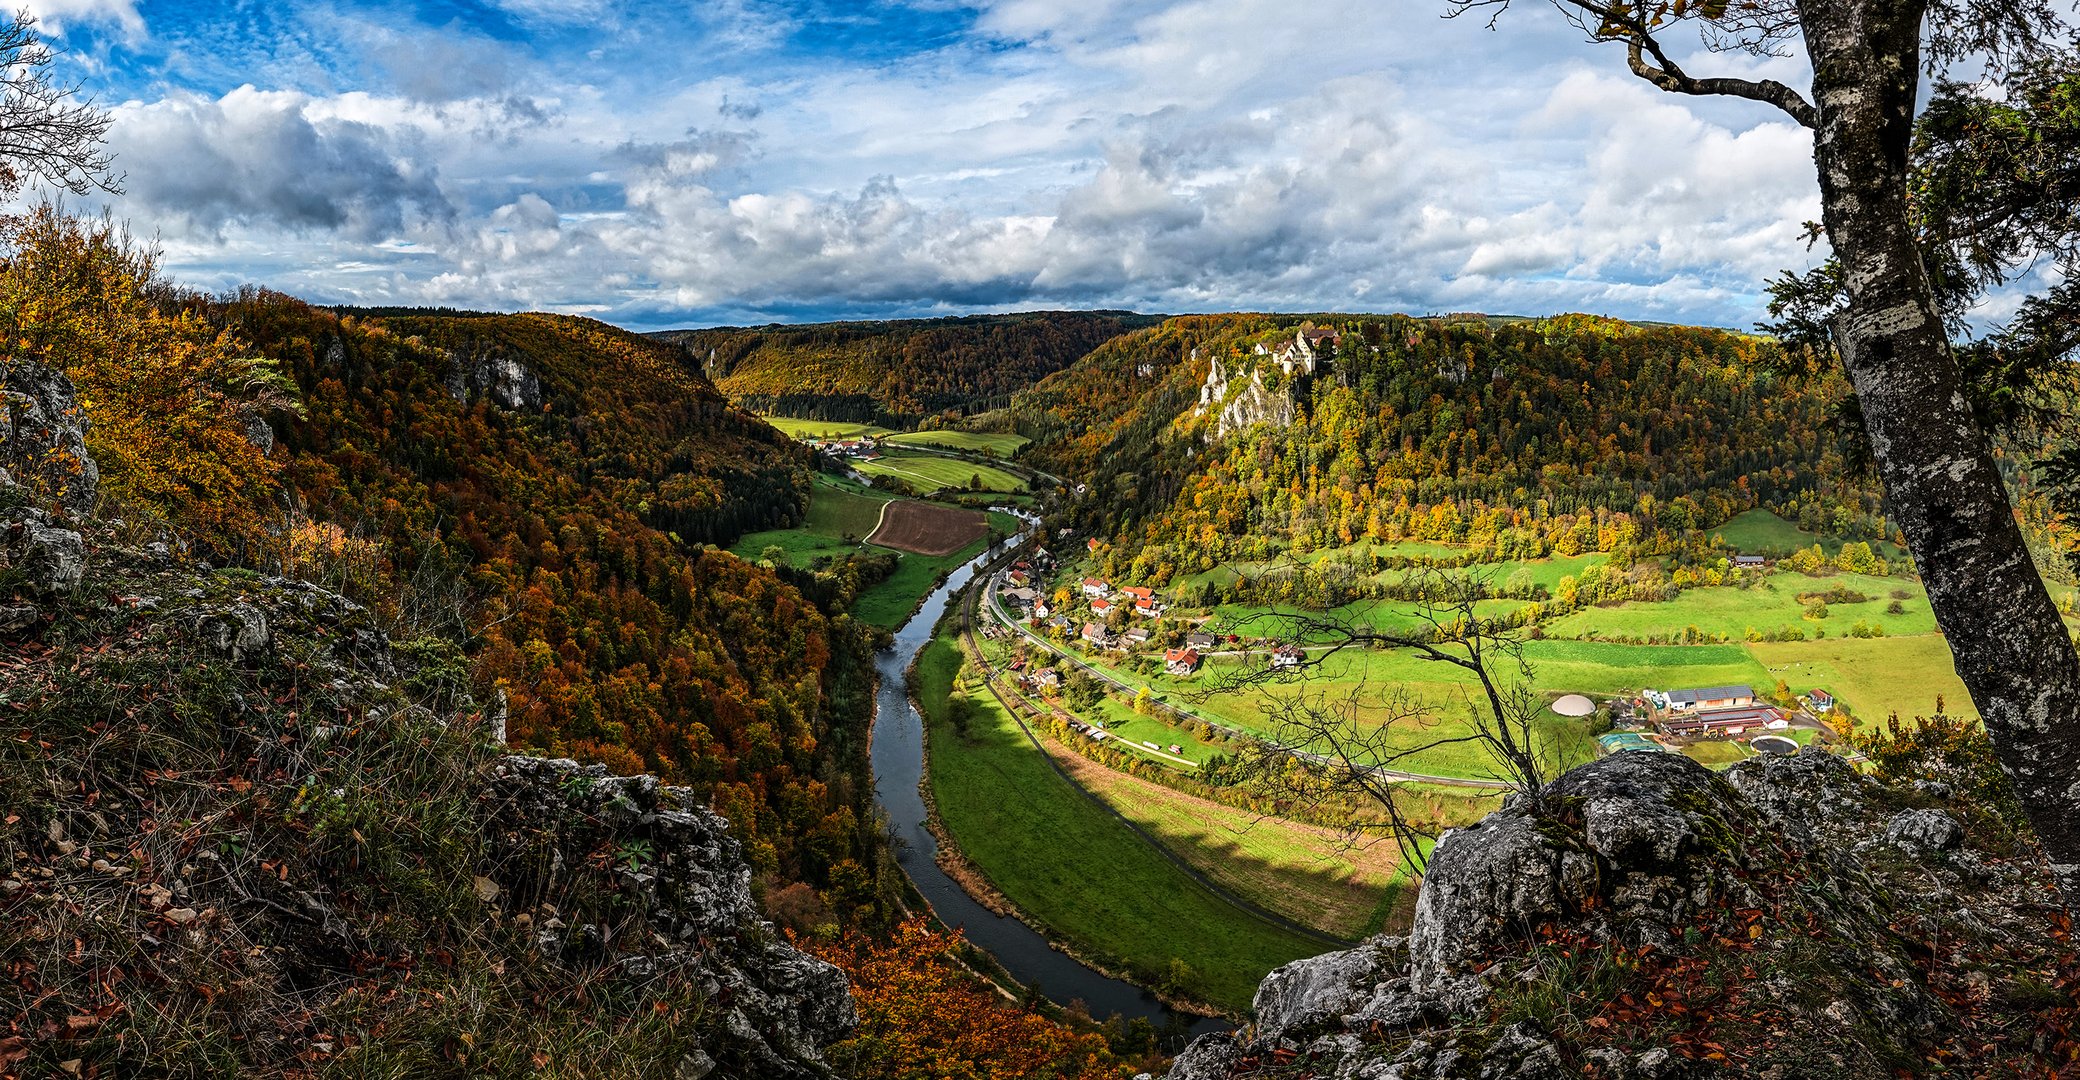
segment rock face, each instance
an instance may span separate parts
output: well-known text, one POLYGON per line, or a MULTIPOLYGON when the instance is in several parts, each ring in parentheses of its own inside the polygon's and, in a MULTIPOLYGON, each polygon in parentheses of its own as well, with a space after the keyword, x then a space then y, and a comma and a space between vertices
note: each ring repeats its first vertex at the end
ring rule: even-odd
MULTIPOLYGON (((492 823, 517 853, 542 846, 544 836, 560 851, 582 851, 602 830, 625 850, 646 850, 651 861, 627 863, 618 871, 626 884, 644 897, 654 926, 671 944, 644 957, 646 965, 691 967, 708 983, 732 1045, 708 1047, 708 1053, 735 1063, 738 1075, 782 1078, 822 1076, 820 1049, 850 1032, 857 1020, 845 975, 835 967, 784 945, 758 912, 750 888, 751 871, 724 820, 693 801, 687 791, 662 785, 652 776, 621 777, 571 761, 510 757, 493 770, 498 809, 492 823)), ((604 927, 583 924, 542 926, 536 940, 545 952, 562 957, 601 945, 604 927)), ((542 882, 520 879, 510 887, 523 893, 542 882)))
POLYGON ((40 510, 22 509, 0 518, 0 540, 4 540, 6 565, 18 593, 37 599, 56 599, 69 596, 77 590, 84 574, 86 557, 84 540, 79 532, 58 527, 40 510))
POLYGON ((1211 361, 1208 377, 1202 386, 1197 413, 1202 415, 1211 410, 1217 410, 1215 437, 1222 438, 1260 423, 1268 423, 1282 427, 1291 426, 1297 415, 1297 408, 1288 389, 1273 391, 1264 384, 1262 367, 1252 365, 1247 379, 1243 380, 1239 389, 1234 387, 1235 377, 1221 358, 1215 355, 1211 361))
POLYGON ((543 396, 538 379, 525 365, 501 352, 464 354, 450 352, 445 384, 450 395, 459 401, 468 401, 477 396, 484 396, 499 407, 510 410, 538 410, 542 406, 543 396))
POLYGON ((1348 1078, 1655 1077, 1715 1074, 1842 1078, 1892 1074, 1892 1062, 1917 1061, 1978 1022, 1964 1002, 1985 997, 1984 957, 2029 951, 2031 935, 2057 936, 2040 909, 2054 899, 2048 874, 1962 847, 1967 832, 1949 809, 1899 804, 1928 800, 1927 793, 1881 786, 1830 754, 1807 752, 1792 757, 1747 759, 1719 776, 1675 754, 1621 753, 1574 770, 1476 825, 1446 832, 1431 856, 1410 934, 1289 964, 1264 979, 1255 998, 1253 1026, 1199 1039, 1172 1066, 1173 1080, 1283 1075, 1348 1078), (1714 1009, 1751 1019, 1755 1036, 1732 1052, 1732 1036, 1690 1035, 1714 1009), (1708 994, 1673 1015, 1638 1002, 1708 994), (1555 1027, 1541 1017, 1557 1007, 1570 1019, 1555 1027))
POLYGON ((8 474, 37 493, 39 501, 48 501, 74 519, 84 519, 92 513, 98 497, 99 469, 87 451, 84 438, 90 424, 78 404, 72 382, 63 374, 31 360, 0 361, 0 474, 8 474))

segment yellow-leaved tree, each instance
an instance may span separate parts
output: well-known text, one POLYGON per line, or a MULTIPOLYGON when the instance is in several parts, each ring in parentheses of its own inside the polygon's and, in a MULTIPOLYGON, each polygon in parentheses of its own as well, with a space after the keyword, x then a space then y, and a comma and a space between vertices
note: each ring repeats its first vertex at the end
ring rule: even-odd
POLYGON ((155 255, 110 218, 81 219, 47 203, 23 215, 0 220, 0 344, 11 357, 38 361, 70 376, 90 424, 86 442, 102 473, 103 515, 165 526, 199 549, 249 562, 268 558, 282 530, 265 414, 295 408, 294 386, 265 359, 256 358, 158 275, 155 255))

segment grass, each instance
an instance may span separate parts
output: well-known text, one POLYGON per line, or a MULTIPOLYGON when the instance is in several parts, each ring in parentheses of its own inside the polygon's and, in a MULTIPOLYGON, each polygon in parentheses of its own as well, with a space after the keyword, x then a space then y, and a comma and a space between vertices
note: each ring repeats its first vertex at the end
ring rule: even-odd
MULTIPOLYGON (((1421 750, 1398 767, 1434 775, 1464 778, 1491 778, 1497 773, 1485 750, 1475 744, 1452 741, 1470 734, 1469 696, 1477 689, 1470 675, 1399 652, 1351 651, 1332 657, 1303 681, 1277 684, 1263 692, 1206 694, 1221 678, 1237 674, 1243 664, 1262 665, 1262 658, 1213 657, 1197 676, 1181 679, 1164 674, 1141 676, 1116 668, 1107 669, 1129 683, 1149 685, 1157 697, 1228 725, 1266 738, 1290 740, 1280 711, 1296 700, 1355 702, 1354 714, 1360 725, 1390 727, 1385 746, 1396 752, 1421 750), (1397 716, 1392 699, 1398 695, 1426 712, 1420 717, 1397 716)), ((1595 749, 1584 722, 1546 714, 1536 721, 1537 736, 1548 754, 1560 762, 1579 763, 1595 759, 1595 749)), ((1093 664, 1111 664, 1110 657, 1086 657, 1093 664)))
POLYGON ((1767 575, 1749 588, 1718 587, 1689 589, 1665 602, 1629 602, 1613 606, 1585 608, 1546 624, 1545 631, 1551 637, 1633 636, 1678 635, 1693 626, 1706 635, 1741 640, 1750 628, 1766 633, 1789 626, 1812 636, 1823 629, 1829 637, 1846 636, 1850 627, 1858 621, 1881 627, 1888 636, 1925 635, 1937 630, 1932 610, 1921 584, 1905 578, 1881 578, 1845 573, 1816 577, 1782 571, 1767 575), (1827 619, 1806 620, 1799 593, 1825 593, 1838 586, 1871 598, 1861 603, 1827 604, 1827 619), (1904 610, 1899 616, 1887 613, 1895 590, 1912 594, 1898 601, 1904 610))
MULTIPOLYGON (((1709 532, 1730 547, 1743 553, 1784 554, 1819 543, 1830 556, 1837 554, 1845 541, 1808 532, 1768 510, 1757 508, 1738 515, 1709 532)), ((1870 543, 1874 552, 1889 561, 1897 561, 1905 555, 1904 549, 1885 541, 1875 541, 1870 543)))
POLYGON ((808 567, 821 557, 844 557, 861 549, 859 541, 871 533, 878 521, 882 506, 894 496, 819 474, 804 523, 794 528, 756 532, 744 535, 729 550, 745 559, 761 559, 769 547, 783 548, 793 566, 808 567))
POLYGON ((867 476, 894 478, 924 494, 947 487, 967 490, 979 478, 981 490, 1011 493, 1025 492, 1028 486, 1023 479, 993 466, 929 454, 886 451, 878 458, 870 461, 853 460, 851 466, 867 476))
POLYGON ((1351 940, 1381 929, 1405 929, 1414 901, 1413 875, 1395 844, 1383 841, 1352 845, 1341 833, 1240 810, 1113 770, 1067 750, 1058 750, 1056 756, 1079 782, 1231 893, 1325 933, 1351 940))
MULTIPOLYGON (((927 556, 862 544, 879 520, 882 506, 895 497, 845 480, 819 474, 804 524, 793 528, 745 534, 729 549, 744 559, 761 560, 769 548, 780 547, 794 566, 807 567, 824 557, 840 558, 860 552, 894 554, 898 559, 894 573, 860 593, 851 610, 855 617, 876 627, 894 628, 907 618, 942 575, 979 554, 986 545, 986 537, 948 556, 927 556)), ((999 532, 1015 531, 1018 522, 1007 515, 991 513, 991 526, 999 532)))
POLYGON ((1837 696, 1865 725, 1880 723, 1889 711, 1897 710, 1905 717, 1935 712, 1938 696, 1951 716, 1978 717, 1962 681, 1957 677, 1946 639, 1935 634, 1918 637, 1893 639, 1829 639, 1822 641, 1751 644, 1749 648, 1766 672, 1769 686, 1781 677, 1794 692, 1803 693, 1819 686, 1837 696))
POLYGON ((761 416, 763 420, 783 433, 797 439, 848 439, 864 437, 883 437, 893 434, 892 430, 865 423, 803 419, 775 416, 761 416))
POLYGON ((937 430, 910 432, 889 436, 886 441, 906 445, 940 446, 958 450, 983 453, 1009 458, 1031 440, 1017 434, 937 430))
POLYGON ((1246 1010, 1261 977, 1281 964, 1326 950, 1321 945, 1256 918, 1211 893, 1055 771, 986 693, 978 693, 967 736, 957 734, 945 719, 945 704, 962 662, 956 643, 943 634, 928 646, 917 667, 917 688, 930 724, 930 785, 939 815, 956 844, 1005 896, 1087 956, 1148 982, 1238 1013, 1246 1010))

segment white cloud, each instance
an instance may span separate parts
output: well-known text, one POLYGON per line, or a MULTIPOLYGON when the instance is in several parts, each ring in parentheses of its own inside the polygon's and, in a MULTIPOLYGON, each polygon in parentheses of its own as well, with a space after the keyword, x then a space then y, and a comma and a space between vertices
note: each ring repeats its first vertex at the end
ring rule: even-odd
MULTIPOLYGON (((139 221, 173 231, 176 268, 207 281, 258 276, 327 298, 606 310, 632 320, 754 317, 757 313, 879 313, 1044 304, 1205 308, 1585 309, 1726 323, 1752 322, 1761 279, 1807 260, 1797 223, 1817 215, 1807 134, 1760 106, 1668 97, 1622 74, 1622 55, 1586 47, 1548 14, 1527 7, 1500 32, 1370 0, 1097 0, 1079 5, 991 0, 976 31, 991 47, 959 44, 887 62, 788 61, 784 45, 803 25, 757 0, 703 6, 685 55, 706 60, 756 53, 774 61, 665 78, 653 70, 581 64, 569 51, 547 60, 480 37, 396 32, 386 85, 325 94, 243 89, 217 97, 178 92, 119 110, 118 143, 139 221)), ((531 19, 586 18, 586 0, 513 0, 505 6, 531 19)), ((597 40, 632 48, 616 18, 600 11, 597 40)))
POLYGON ((22 6, 38 19, 40 31, 61 38, 69 24, 93 23, 116 27, 125 38, 133 41, 142 39, 146 33, 145 23, 137 8, 136 0, 23 0, 22 6))

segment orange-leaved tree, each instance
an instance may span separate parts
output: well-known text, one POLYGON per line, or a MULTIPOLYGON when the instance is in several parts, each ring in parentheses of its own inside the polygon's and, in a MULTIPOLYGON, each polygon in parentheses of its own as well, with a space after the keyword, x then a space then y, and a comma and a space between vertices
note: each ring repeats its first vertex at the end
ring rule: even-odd
POLYGON ((82 220, 49 203, 0 223, 0 339, 11 356, 39 361, 70 376, 90 424, 86 442, 102 473, 102 496, 124 517, 166 525, 200 548, 222 555, 258 557, 272 541, 281 515, 275 505, 275 464, 268 456, 262 418, 269 411, 294 408, 293 388, 268 361, 251 356, 240 342, 206 320, 158 274, 154 255, 109 218, 82 220))
POLYGON ((982 1080, 995 1077, 1020 1077, 1032 1080, 1091 1080, 1129 1076, 1134 1070, 1113 1056, 1103 1036, 1069 1030, 1041 1015, 1004 1002, 958 963, 959 934, 930 930, 921 919, 903 923, 887 943, 855 931, 829 944, 806 943, 809 949, 846 971, 861 1020, 854 1037, 831 1048, 828 1057, 842 1073, 864 1080, 982 1080))

